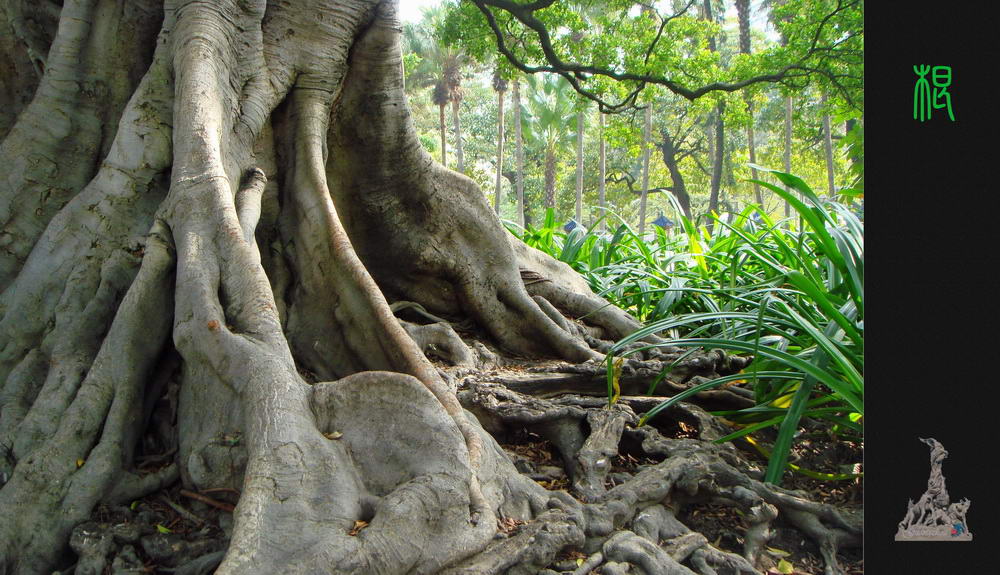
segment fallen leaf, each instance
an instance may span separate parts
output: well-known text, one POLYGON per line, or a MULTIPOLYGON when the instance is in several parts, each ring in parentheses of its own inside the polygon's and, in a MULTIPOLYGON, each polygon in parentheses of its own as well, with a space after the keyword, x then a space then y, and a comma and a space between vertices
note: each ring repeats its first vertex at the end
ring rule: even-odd
POLYGON ((786 557, 792 555, 789 552, 779 549, 771 547, 766 547, 767 552, 774 556, 781 557, 786 557))
POLYGON ((160 524, 157 524, 156 527, 159 532, 164 534, 168 534, 172 532, 171 531, 170 529, 160 524))
POLYGON ((77 459, 76 462, 76 467, 79 468, 80 468, 84 465, 85 461, 84 459, 77 459))
POLYGON ((779 572, 785 575, 791 575, 794 570, 793 565, 789 562, 781 558, 778 563, 777 568, 779 572))
POLYGON ((331 432, 323 433, 323 434, 325 438, 333 440, 340 439, 343 435, 340 431, 335 431, 331 432))
POLYGON ((355 536, 363 529, 369 525, 368 522, 360 520, 356 520, 352 529, 348 534, 350 536, 355 536))

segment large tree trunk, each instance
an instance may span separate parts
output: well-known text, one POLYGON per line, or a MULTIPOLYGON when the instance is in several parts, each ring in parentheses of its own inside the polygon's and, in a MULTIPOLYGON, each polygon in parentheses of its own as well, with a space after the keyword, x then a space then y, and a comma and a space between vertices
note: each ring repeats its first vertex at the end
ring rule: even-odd
MULTIPOLYGON (((0 510, 0 573, 42 574, 74 564, 67 545, 82 555, 76 573, 102 573, 114 537, 82 525, 99 506, 119 507, 180 480, 187 489, 235 489, 240 495, 218 573, 466 573, 537 572, 569 548, 602 549, 602 561, 689 570, 679 563, 750 572, 778 509, 820 541, 825 557, 861 533, 856 520, 751 478, 731 447, 712 445, 711 419, 691 405, 686 412, 704 422, 701 439, 667 440, 623 405, 613 410, 548 402, 484 384, 464 391, 464 404, 428 357, 427 334, 449 335, 457 353, 465 347, 446 323, 413 326, 396 320, 390 301, 451 318, 470 318, 498 352, 585 362, 602 358, 592 332, 615 340, 639 327, 635 320, 595 295, 570 268, 511 238, 473 181, 436 163, 420 146, 404 95, 395 2, 298 0, 285 2, 168 0, 163 6, 105 0, 66 0, 45 58, 4 83, 6 94, 37 87, 1 144, 5 287, 0 300, 0 510), (531 429, 560 441, 577 497, 547 491, 519 471, 467 408, 476 409, 495 433, 531 429), (721 551, 678 523, 667 506, 695 497, 727 498, 742 508, 750 523, 742 556, 721 551), (607 464, 621 437, 663 462, 606 491, 607 464), (497 522, 528 522, 518 534, 504 537, 497 522), (152 472, 138 465, 139 454, 165 462, 152 472)), ((747 362, 712 352, 696 358, 704 376, 741 369, 747 362)), ((48 41, 43 33, 22 41, 10 60, 33 61, 48 41)), ((580 374, 603 378, 599 365, 572 366, 580 374)), ((2 8, 45 9, 11 1, 2 8)))

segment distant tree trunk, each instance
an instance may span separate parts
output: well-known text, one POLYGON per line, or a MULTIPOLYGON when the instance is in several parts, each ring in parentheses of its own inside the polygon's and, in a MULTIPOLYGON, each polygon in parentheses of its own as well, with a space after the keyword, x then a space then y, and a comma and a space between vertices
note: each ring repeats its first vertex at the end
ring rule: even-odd
POLYGON ((513 96, 516 152, 516 168, 515 177, 516 181, 517 207, 518 224, 523 227, 525 226, 525 211, 524 196, 523 177, 524 169, 523 142, 521 122, 521 108, 519 86, 519 79, 515 78, 513 84, 513 96))
POLYGON ((583 112, 582 110, 577 113, 577 133, 576 178, 576 189, 575 218, 578 224, 582 222, 582 201, 583 179, 583 151, 584 121, 583 112))
MULTIPOLYGON (((784 153, 783 157, 784 165, 784 172, 791 173, 792 125, 792 121, 793 103, 791 95, 785 98, 784 138, 784 153)), ((784 213, 785 217, 789 217, 791 213, 790 202, 784 201, 784 213)), ((785 187, 790 192, 791 188, 785 187)))
POLYGON ((599 159, 598 198, 600 213, 598 216, 600 219, 599 230, 603 232, 606 228, 605 218, 606 212, 606 146, 604 134, 605 122, 604 114, 598 111, 600 126, 599 159))
POLYGON ((464 174, 464 159, 461 127, 460 122, 460 99, 457 98, 452 100, 452 105, 453 121, 455 129, 457 164, 457 171, 464 174))
MULTIPOLYGON (((828 192, 831 199, 836 199, 835 176, 835 172, 831 128, 831 122, 829 114, 825 113, 823 117, 824 145, 826 159, 828 186, 828 192)), ((822 103, 825 104, 827 98, 825 94, 822 98, 822 103)))
POLYGON ((667 132, 662 132, 660 148, 664 163, 672 179, 672 191, 678 202, 685 217, 691 218, 690 198, 686 188, 683 176, 679 168, 679 161, 677 157, 678 152, 675 144, 673 140, 667 132))
POLYGON ((446 155, 446 134, 445 111, 445 104, 439 104, 439 125, 441 145, 441 164, 447 166, 446 155))
POLYGON ((546 148, 544 164, 544 200, 546 208, 555 208, 555 182, 556 162, 555 149, 550 145, 546 148))
POLYGON ((503 162, 504 142, 504 91, 498 91, 498 126, 497 149, 496 172, 496 178, 494 204, 495 211, 499 216, 502 196, 502 186, 501 186, 503 162))
POLYGON ((651 125, 652 105, 650 102, 645 109, 643 139, 642 172, 642 188, 640 202, 639 225, 639 236, 643 238, 645 227, 647 198, 648 192, 648 177, 650 137, 651 125))
POLYGON ((719 199, 724 162, 725 143, 724 136, 724 122, 723 118, 724 106, 720 103, 716 108, 714 122, 715 126, 714 139, 714 151, 709 202, 709 213, 718 212, 719 199))

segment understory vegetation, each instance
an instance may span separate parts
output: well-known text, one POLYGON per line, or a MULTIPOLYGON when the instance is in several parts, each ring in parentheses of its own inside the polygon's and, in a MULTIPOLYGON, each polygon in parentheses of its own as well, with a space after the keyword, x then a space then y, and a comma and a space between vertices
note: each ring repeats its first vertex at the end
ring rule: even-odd
MULTIPOLYGON (((647 347, 628 348, 648 335, 667 332, 673 337, 658 345, 722 349, 754 358, 740 373, 704 381, 659 404, 643 415, 641 424, 676 403, 704 390, 741 382, 753 389, 754 406, 738 410, 713 412, 738 424, 739 429, 717 441, 733 440, 773 426, 779 430, 769 454, 767 481, 779 483, 802 417, 829 421, 831 442, 843 437, 861 442, 864 407, 864 264, 863 223, 847 204, 819 197, 801 178, 783 172, 769 171, 786 189, 763 180, 760 184, 792 204, 796 218, 774 221, 755 204, 737 214, 713 215, 700 226, 681 214, 677 227, 654 227, 654 236, 643 238, 618 218, 612 234, 572 225, 569 230, 549 211, 542 227, 521 229, 511 222, 506 225, 524 241, 580 271, 595 292, 645 321, 645 327, 614 343, 607 357, 609 402, 615 401, 615 360, 647 347)), ((819 473, 792 465, 792 469, 824 480, 855 479, 857 474, 819 473)), ((653 396, 668 367, 650 385, 647 393, 653 396)))

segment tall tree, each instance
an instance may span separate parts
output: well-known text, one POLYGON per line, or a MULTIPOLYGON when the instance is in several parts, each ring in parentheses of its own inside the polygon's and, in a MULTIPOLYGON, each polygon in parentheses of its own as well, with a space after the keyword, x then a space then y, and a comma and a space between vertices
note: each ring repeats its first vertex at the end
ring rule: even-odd
MULTIPOLYGON (((711 123, 713 127, 712 158, 712 167, 709 202, 708 210, 710 214, 718 212, 719 200, 724 164, 725 152, 724 109, 724 103, 720 101, 716 106, 711 118, 711 123)), ((711 0, 703 0, 703 17, 710 22, 714 21, 711 0)), ((711 52, 718 52, 716 40, 714 35, 709 35, 708 44, 711 52)))
POLYGON ((422 21, 418 24, 408 23, 403 29, 405 47, 420 57, 418 64, 414 70, 408 72, 408 81, 417 86, 431 88, 431 100, 439 109, 439 127, 442 164, 447 164, 447 151, 445 111, 450 102, 453 106, 453 120, 456 130, 457 157, 460 165, 462 164, 461 134, 458 122, 458 105, 461 99, 461 83, 462 69, 467 59, 463 49, 448 45, 436 37, 435 30, 442 26, 446 13, 442 7, 424 9, 422 21))
MULTIPOLYGON (((735 0, 738 18, 740 53, 750 55, 752 50, 750 21, 751 17, 751 11, 750 0, 735 0)), ((751 164, 756 165, 756 146, 754 128, 754 115, 753 104, 751 96, 747 95, 745 99, 749 119, 746 128, 749 160, 751 164)), ((759 206, 763 206, 763 196, 759 185, 755 182, 753 188, 755 201, 759 206)), ((752 179, 756 181, 759 177, 755 168, 751 168, 752 179)))
POLYGON ((515 135, 515 152, 516 169, 515 176, 517 200, 518 225, 525 227, 524 180, 524 158, 523 143, 522 120, 522 107, 520 95, 520 79, 516 74, 513 83, 513 95, 515 135))
POLYGON ((558 76, 547 75, 542 77, 528 77, 530 86, 528 114, 522 115, 522 127, 526 129, 531 141, 543 147, 544 157, 544 207, 555 208, 556 204, 555 199, 557 168, 560 154, 570 139, 574 137, 574 123, 571 119, 573 115, 574 97, 568 83, 558 76))
POLYGON ((824 148, 827 172, 828 188, 828 193, 831 199, 836 198, 835 173, 831 127, 831 121, 829 111, 824 108, 827 101, 827 97, 825 93, 821 99, 821 105, 824 109, 822 121, 823 125, 824 148))
POLYGON ((644 119, 642 137, 642 155, 640 205, 639 214, 639 236, 644 237, 646 214, 647 198, 649 191, 649 161, 651 141, 652 109, 652 103, 645 105, 644 114, 644 119))
POLYGON ((502 189, 501 185, 503 169, 504 135, 504 95, 507 90, 508 83, 506 79, 501 75, 499 69, 493 73, 492 86, 497 95, 498 104, 497 123, 498 127, 495 189, 494 202, 494 209, 497 214, 500 214, 500 208, 502 200, 502 189))

